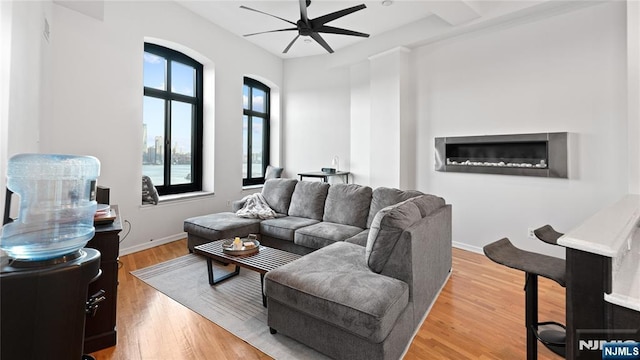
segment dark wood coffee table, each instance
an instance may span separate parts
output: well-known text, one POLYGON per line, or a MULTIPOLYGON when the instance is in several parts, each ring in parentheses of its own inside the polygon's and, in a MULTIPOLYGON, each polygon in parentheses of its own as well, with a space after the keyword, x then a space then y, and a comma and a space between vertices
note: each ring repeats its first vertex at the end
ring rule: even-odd
POLYGON ((226 239, 220 240, 196 246, 193 252, 207 257, 207 266, 209 282, 210 285, 215 285, 231 277, 238 275, 240 271, 240 267, 255 271, 260 273, 261 286, 263 302, 263 306, 267 306, 264 291, 264 275, 269 271, 300 258, 300 255, 260 245, 258 252, 254 254, 239 256, 230 255, 223 252, 222 244, 226 239), (231 264, 235 265, 235 271, 216 278, 214 278, 212 261, 214 260, 226 264, 231 264))

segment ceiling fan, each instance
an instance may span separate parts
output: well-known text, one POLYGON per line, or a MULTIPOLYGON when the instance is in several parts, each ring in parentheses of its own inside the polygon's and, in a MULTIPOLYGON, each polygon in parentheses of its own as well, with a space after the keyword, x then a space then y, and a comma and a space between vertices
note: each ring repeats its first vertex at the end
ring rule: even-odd
POLYGON ((282 52, 286 54, 300 36, 309 36, 330 53, 335 52, 321 36, 320 33, 335 34, 363 37, 369 37, 369 34, 325 25, 327 23, 355 12, 367 8, 364 4, 359 5, 334 12, 310 20, 307 15, 307 9, 312 0, 299 0, 300 6, 300 19, 295 23, 286 19, 258 10, 244 6, 240 6, 240 8, 260 13, 282 20, 295 26, 296 27, 253 33, 244 35, 245 37, 255 35, 275 32, 292 31, 299 31, 295 37, 282 52))

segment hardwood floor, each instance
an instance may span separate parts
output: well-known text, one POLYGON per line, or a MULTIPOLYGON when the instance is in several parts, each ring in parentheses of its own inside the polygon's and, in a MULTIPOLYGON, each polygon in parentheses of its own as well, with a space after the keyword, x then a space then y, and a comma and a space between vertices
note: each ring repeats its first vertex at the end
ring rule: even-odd
MULTIPOLYGON (((524 273, 493 263, 483 255, 454 248, 452 274, 410 347, 404 359, 526 359, 524 316, 524 273)), ((116 346, 92 354, 97 360, 118 359, 126 360, 197 359, 269 359, 271 358, 203 317, 172 300, 129 274, 133 270, 145 267, 187 254, 185 239, 122 257, 119 275, 117 320, 118 342, 116 346)), ((550 280, 540 278, 539 283, 539 321, 557 321, 564 324, 565 289, 550 280)), ((539 345, 539 359, 559 359, 561 358, 539 345)))

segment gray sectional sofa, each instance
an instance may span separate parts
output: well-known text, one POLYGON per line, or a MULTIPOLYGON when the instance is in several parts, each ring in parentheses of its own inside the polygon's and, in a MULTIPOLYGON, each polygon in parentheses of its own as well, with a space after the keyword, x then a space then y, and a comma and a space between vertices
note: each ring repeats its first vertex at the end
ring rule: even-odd
MULTIPOLYGON (((252 233, 260 234, 262 244, 306 255, 299 259, 266 274, 264 288, 268 304, 268 324, 272 331, 291 337, 333 358, 340 359, 399 359, 403 354, 449 276, 451 268, 451 207, 441 198, 416 191, 404 191, 388 188, 372 188, 354 184, 329 184, 288 179, 276 179, 265 182, 262 193, 269 206, 279 214, 277 218, 264 220, 238 218, 233 212, 212 214, 185 220, 184 228, 188 235, 189 250, 201 243, 252 233)), ((240 208, 243 203, 234 203, 234 209, 240 208)))

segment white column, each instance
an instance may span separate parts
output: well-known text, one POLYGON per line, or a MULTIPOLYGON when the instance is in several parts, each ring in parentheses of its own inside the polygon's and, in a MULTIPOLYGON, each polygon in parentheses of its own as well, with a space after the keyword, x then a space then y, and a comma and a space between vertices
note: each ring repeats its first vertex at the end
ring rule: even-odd
POLYGON ((350 170, 353 183, 366 185, 370 185, 370 157, 371 123, 370 80, 370 70, 368 62, 364 62, 355 64, 350 67, 351 96, 350 103, 350 170))
POLYGON ((636 1, 627 1, 627 49, 628 109, 627 115, 628 127, 628 163, 629 161, 628 185, 629 193, 640 194, 640 86, 640 3, 636 1))
POLYGON ((413 188, 415 183, 415 150, 416 146, 415 123, 409 85, 409 50, 401 47, 370 57, 370 136, 370 186, 375 187, 381 186, 403 188, 413 188))

